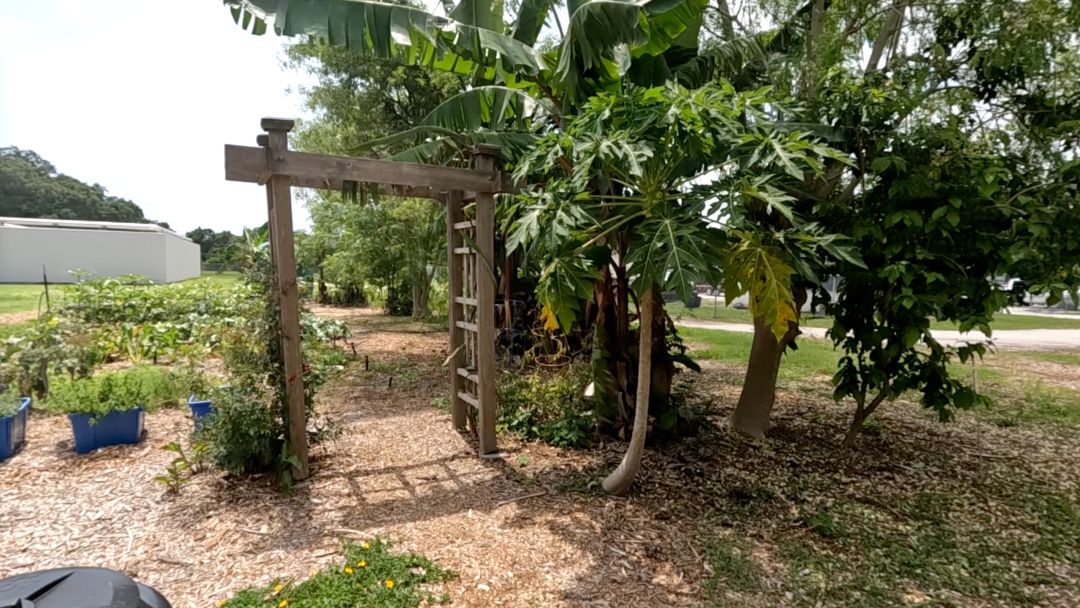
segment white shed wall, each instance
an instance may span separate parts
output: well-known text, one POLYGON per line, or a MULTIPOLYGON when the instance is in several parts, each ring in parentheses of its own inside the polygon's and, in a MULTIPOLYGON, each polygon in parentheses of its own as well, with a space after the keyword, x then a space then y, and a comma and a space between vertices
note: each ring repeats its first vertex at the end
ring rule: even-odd
POLYGON ((165 240, 165 268, 166 282, 176 282, 199 277, 201 273, 201 251, 199 245, 189 240, 170 234, 159 234, 165 240))
POLYGON ((18 283, 41 282, 42 266, 46 268, 50 282, 74 282, 68 270, 79 269, 89 271, 94 276, 142 275, 156 282, 167 282, 199 276, 199 249, 197 245, 179 237, 158 232, 127 232, 116 230, 91 230, 6 226, 0 226, 0 282, 18 283), (171 239, 179 242, 173 246, 175 259, 170 266, 167 243, 171 239), (170 277, 170 268, 174 269, 170 277))

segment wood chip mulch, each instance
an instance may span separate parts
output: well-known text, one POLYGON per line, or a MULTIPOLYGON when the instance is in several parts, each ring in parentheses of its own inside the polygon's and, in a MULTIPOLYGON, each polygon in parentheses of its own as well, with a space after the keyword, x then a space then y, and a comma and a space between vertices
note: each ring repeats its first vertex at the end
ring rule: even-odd
MULTIPOLYGON (((667 607, 701 605, 708 570, 703 541, 724 531, 723 514, 738 497, 739 486, 766 487, 792 466, 807 466, 807 482, 872 494, 884 481, 934 478, 937 474, 977 478, 1024 456, 1032 474, 1075 489, 1078 475, 1074 459, 1060 459, 1063 450, 1076 449, 1075 437, 1053 439, 976 424, 943 427, 919 415, 882 412, 891 435, 912 438, 893 443, 869 439, 857 463, 836 451, 834 434, 842 433, 845 412, 821 407, 822 397, 785 391, 777 402, 775 439, 769 444, 750 443, 720 431, 647 450, 644 471, 629 499, 608 499, 595 490, 601 473, 617 463, 623 446, 609 445, 582 451, 566 451, 501 437, 502 459, 477 459, 471 440, 452 431, 448 414, 431 403, 447 392, 446 334, 431 331, 391 332, 364 324, 366 315, 335 314, 354 325, 353 345, 361 359, 320 393, 320 408, 341 432, 313 453, 313 477, 283 498, 270 479, 233 479, 218 473, 201 473, 175 497, 154 481, 174 455, 160 448, 171 441, 188 442, 192 423, 185 411, 163 411, 147 417, 148 436, 140 445, 108 448, 80 457, 71 450, 71 430, 65 417, 32 415, 25 449, 0 466, 0 577, 58 566, 103 566, 124 571, 164 593, 176 608, 209 607, 242 588, 265 584, 276 577, 306 577, 315 569, 338 562, 337 548, 343 538, 389 537, 401 549, 421 553, 460 575, 441 587, 457 606, 667 607)), ((713 417, 720 420, 737 396, 738 371, 707 364, 702 395, 724 406, 713 417)), ((761 513, 759 530, 751 530, 765 552, 772 537, 797 513, 761 513)), ((784 505, 784 489, 779 487, 775 504, 784 505)))

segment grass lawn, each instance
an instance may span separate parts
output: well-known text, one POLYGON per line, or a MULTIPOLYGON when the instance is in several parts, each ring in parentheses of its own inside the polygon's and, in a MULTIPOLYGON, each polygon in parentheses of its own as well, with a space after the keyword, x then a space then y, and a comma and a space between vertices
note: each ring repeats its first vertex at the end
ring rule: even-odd
MULTIPOLYGON (((0 284, 0 314, 23 313, 37 310, 40 300, 43 306, 43 287, 39 284, 0 284)), ((212 272, 203 274, 200 278, 188 280, 184 282, 191 282, 203 280, 216 285, 232 285, 240 279, 240 273, 230 271, 219 273, 212 272)), ((61 298, 65 289, 65 285, 50 285, 50 297, 57 301, 61 298)))
MULTIPOLYGON (((40 301, 44 307, 43 290, 42 285, 34 284, 0 284, 0 314, 19 313, 37 310, 40 301)), ((50 285, 50 298, 56 298, 62 297, 64 287, 59 285, 50 285)))
MULTIPOLYGON (((1080 353, 1046 352, 1000 352, 988 356, 977 365, 953 363, 951 374, 974 384, 978 390, 991 398, 994 404, 988 409, 979 409, 969 413, 1000 426, 1016 426, 1023 422, 1034 424, 1065 426, 1080 429, 1080 353)), ((798 341, 798 350, 786 352, 778 373, 779 389, 801 390, 822 396, 831 395, 830 381, 840 355, 827 341, 804 338, 798 341)), ((748 361, 753 334, 698 328, 681 328, 680 333, 691 346, 693 357, 742 368, 748 361)), ((910 395, 909 400, 917 402, 917 395, 910 395)))
MULTIPOLYGON (((714 307, 712 300, 705 300, 700 308, 690 309, 680 302, 669 303, 665 307, 674 320, 682 317, 700 320, 712 320, 735 323, 753 323, 749 310, 731 308, 721 305, 714 307)), ((1000 313, 992 324, 992 330, 1059 329, 1080 329, 1080 317, 1053 317, 1000 313)), ((831 327, 831 319, 824 317, 803 318, 803 325, 813 327, 831 327)), ((931 329, 958 329, 956 324, 942 322, 932 322, 931 329)))

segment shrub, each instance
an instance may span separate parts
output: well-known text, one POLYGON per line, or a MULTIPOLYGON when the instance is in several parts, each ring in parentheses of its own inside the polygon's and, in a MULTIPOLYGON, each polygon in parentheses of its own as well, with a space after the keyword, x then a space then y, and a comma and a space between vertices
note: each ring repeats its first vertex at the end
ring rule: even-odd
POLYGON ((299 583, 286 579, 276 579, 267 586, 242 590, 221 606, 224 608, 351 608, 360 606, 374 608, 415 608, 425 601, 428 605, 450 601, 447 597, 437 598, 424 586, 453 579, 456 575, 419 555, 390 553, 388 541, 377 540, 361 543, 345 542, 343 549, 345 559, 343 564, 326 568, 299 583))
POLYGON ((498 429, 512 432, 531 440, 538 440, 560 447, 576 447, 584 444, 595 435, 597 420, 594 412, 584 398, 584 392, 590 381, 589 369, 582 365, 572 365, 553 371, 539 371, 527 374, 506 374, 501 377, 497 389, 499 408, 498 429))

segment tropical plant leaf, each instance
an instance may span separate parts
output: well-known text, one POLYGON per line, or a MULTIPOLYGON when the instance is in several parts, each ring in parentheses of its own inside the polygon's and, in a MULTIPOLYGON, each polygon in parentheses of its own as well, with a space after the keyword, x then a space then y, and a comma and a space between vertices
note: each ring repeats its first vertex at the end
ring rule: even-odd
POLYGON ((761 316, 779 342, 787 332, 790 322, 797 322, 798 317, 791 289, 791 280, 794 270, 783 260, 781 251, 762 244, 756 235, 739 233, 740 241, 728 250, 725 262, 724 287, 726 301, 732 302, 744 294, 749 294, 750 310, 755 319, 761 316))
POLYGON ((549 101, 533 97, 525 91, 498 85, 489 85, 473 88, 453 96, 438 106, 420 121, 420 125, 430 125, 461 132, 485 129, 499 131, 515 129, 530 130, 534 119, 558 113, 549 101))
POLYGON ((553 0, 523 0, 517 14, 511 35, 514 39, 529 45, 534 45, 545 24, 547 17, 557 2, 553 0))
POLYGON ((501 33, 503 31, 502 10, 502 3, 495 4, 490 0, 462 0, 447 14, 450 18, 461 23, 501 33))
POLYGON ((762 47, 763 41, 775 34, 771 31, 760 34, 713 42, 702 49, 698 55, 688 61, 675 71, 675 75, 680 83, 689 88, 696 88, 716 79, 733 79, 753 63, 764 60, 766 56, 762 47))
POLYGON ((570 22, 561 46, 554 78, 563 86, 565 97, 573 101, 583 96, 585 78, 592 77, 603 83, 618 80, 630 66, 629 56, 657 55, 667 50, 684 31, 700 24, 701 12, 705 4, 704 0, 652 0, 642 3, 635 3, 622 0, 592 0, 578 4, 571 3, 567 6, 571 11, 570 22))
MULTIPOLYGON (((349 48, 359 53, 398 59, 408 64, 426 65, 439 70, 489 80, 495 76, 495 63, 501 63, 504 70, 534 75, 544 66, 540 54, 530 46, 503 34, 500 30, 491 29, 436 15, 414 7, 366 0, 324 0, 319 2, 296 0, 224 0, 233 9, 234 21, 243 26, 244 15, 249 13, 257 17, 256 21, 272 21, 275 34, 283 36, 306 35, 349 48), (496 62, 489 62, 489 53, 494 54, 496 62)), ((470 9, 473 19, 480 19, 479 15, 470 9)))
POLYGON ((597 275, 596 269, 591 266, 585 257, 578 255, 552 256, 551 261, 543 268, 537 289, 538 296, 543 308, 542 313, 545 317, 545 326, 550 326, 554 320, 563 330, 569 330, 576 320, 580 311, 581 302, 591 296, 590 288, 597 275))

